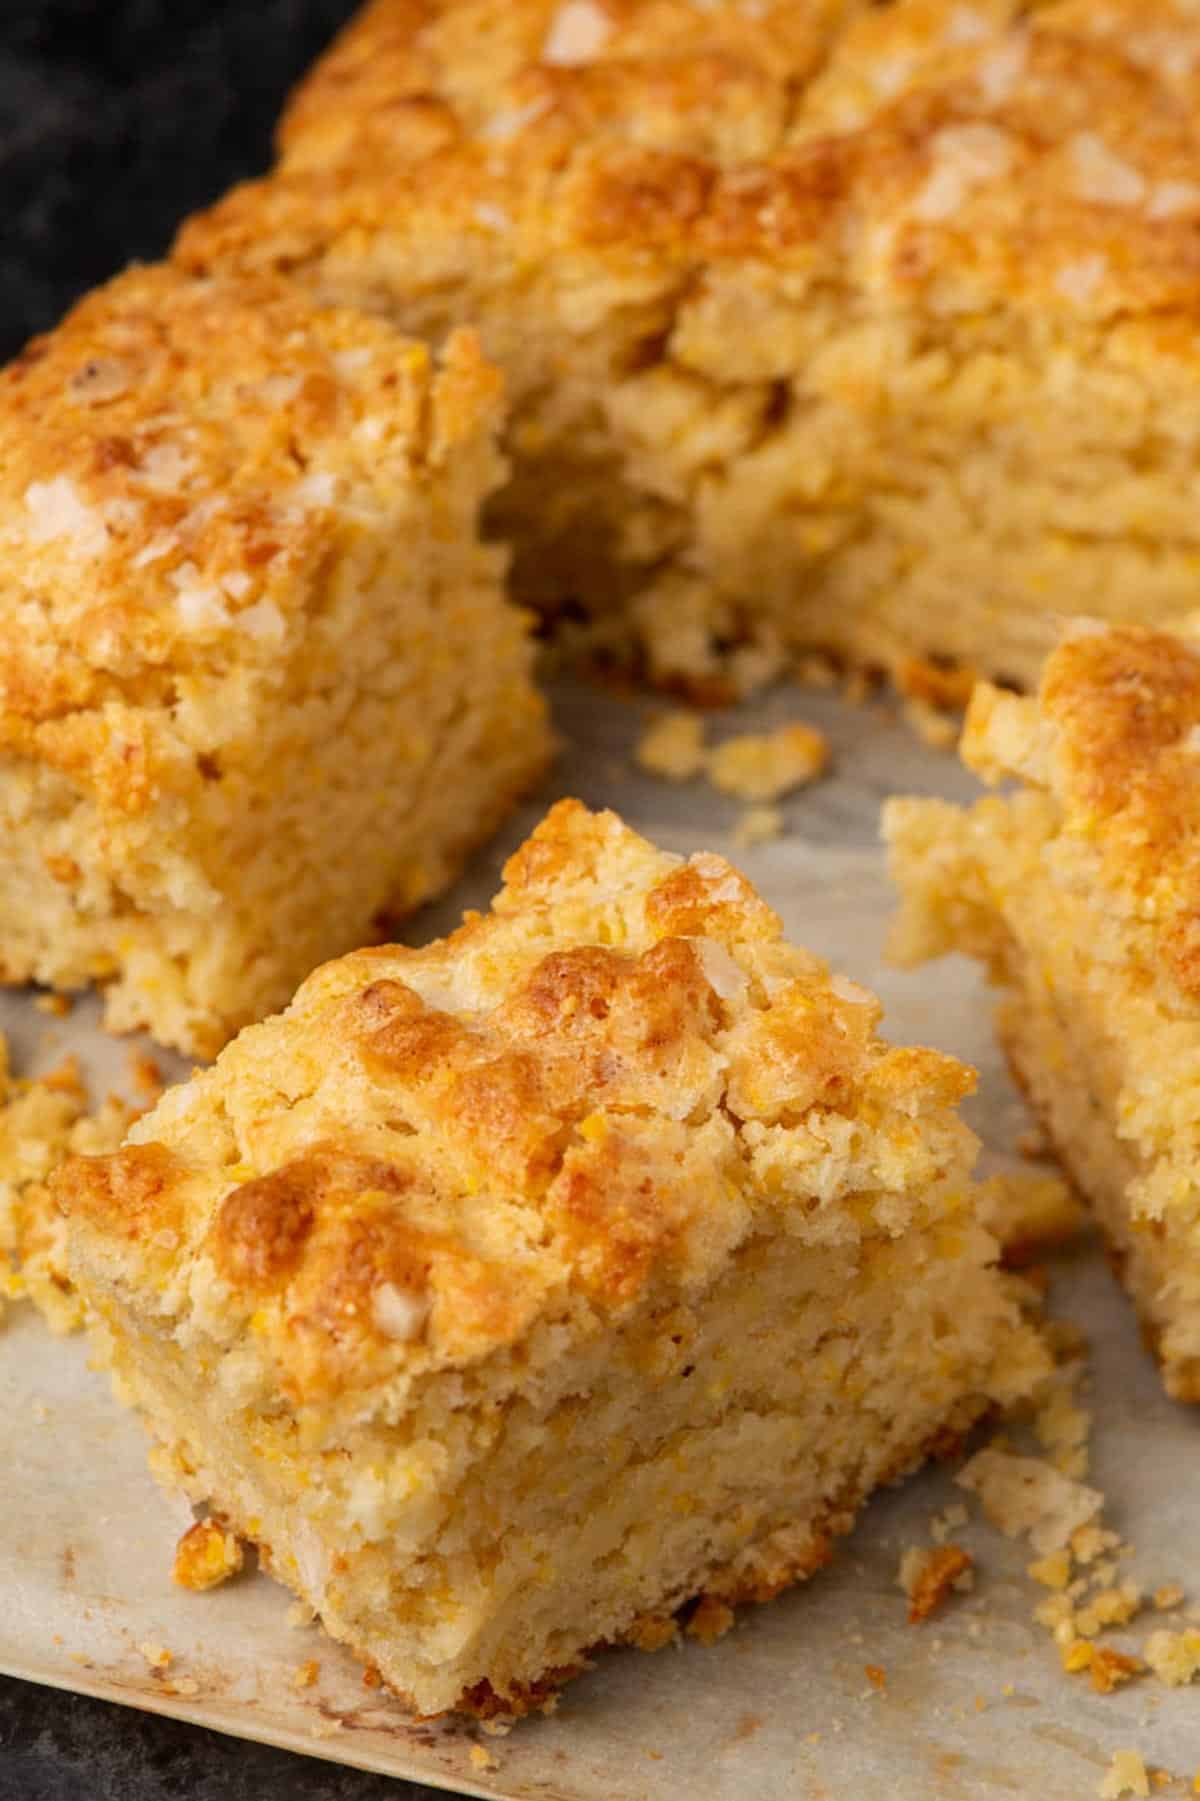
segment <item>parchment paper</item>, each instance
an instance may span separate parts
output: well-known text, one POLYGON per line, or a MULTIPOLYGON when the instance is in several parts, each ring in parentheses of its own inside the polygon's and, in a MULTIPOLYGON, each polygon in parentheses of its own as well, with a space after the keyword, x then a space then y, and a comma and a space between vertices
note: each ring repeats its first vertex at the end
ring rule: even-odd
MULTIPOLYGON (((544 1801, 723 1801, 727 1798, 1031 1797, 1056 1801, 1094 1795, 1114 1749, 1131 1746, 1182 1781, 1164 1792, 1186 1793, 1200 1761, 1200 1689, 1170 1691, 1148 1680, 1103 1697, 1062 1673, 1050 1636, 1030 1619, 1039 1591, 1023 1572, 1029 1550, 1007 1542, 978 1517, 956 1535, 978 1558, 978 1589, 923 1626, 909 1627, 895 1573, 904 1547, 928 1541, 929 1517, 962 1496, 946 1470, 926 1472, 874 1502, 831 1569, 768 1607, 749 1610, 718 1646, 608 1654, 565 1694, 556 1716, 531 1719, 499 1739, 465 1726, 413 1724, 398 1704, 364 1686, 357 1665, 315 1629, 287 1626, 288 1595, 254 1571, 206 1596, 187 1595, 169 1581, 174 1540, 192 1516, 146 1473, 144 1432, 87 1367, 83 1340, 54 1340, 28 1308, 15 1309, 0 1337, 0 1670, 196 1721, 220 1730, 469 1793, 544 1801), (166 1646, 173 1662, 157 1674, 138 1647, 166 1646), (315 1685, 297 1689, 293 1673, 310 1658, 320 1663, 315 1685), (866 1680, 867 1663, 887 1672, 883 1693, 866 1680), (480 1744, 497 1760, 485 1771, 470 1754, 480 1744)), ((783 915, 790 933, 884 995, 891 1037, 933 1043, 976 1062, 984 1078, 970 1117, 994 1155, 1012 1155, 1025 1118, 991 1043, 988 1002, 974 970, 958 960, 910 975, 887 969, 881 951, 892 902, 876 840, 878 802, 887 791, 970 793, 970 782, 948 756, 924 749, 886 708, 850 709, 831 697, 791 689, 713 723, 716 735, 802 716, 825 726, 836 744, 834 777, 786 803, 788 836, 756 850, 734 851, 729 835, 741 809, 699 784, 676 788, 632 771, 629 758, 648 704, 575 687, 558 694, 560 724, 571 746, 547 788, 447 900, 408 926, 413 942, 453 924, 463 906, 487 904, 502 858, 549 801, 564 792, 621 808, 631 823, 671 849, 719 848, 734 856, 783 915)), ((1053 1308, 1082 1323, 1092 1340, 1093 1479, 1108 1495, 1107 1519, 1137 1550, 1122 1571, 1153 1585, 1179 1580, 1200 1603, 1200 1417, 1167 1402, 1099 1253, 1087 1245, 1055 1262, 1053 1308)), ((51 1024, 21 995, 0 998, 0 1022, 28 1067, 77 1049, 102 1085, 119 1079, 132 1047, 99 1033, 93 1004, 51 1024)), ((1132 1646, 1163 1619, 1148 1613, 1114 1643, 1132 1646)))

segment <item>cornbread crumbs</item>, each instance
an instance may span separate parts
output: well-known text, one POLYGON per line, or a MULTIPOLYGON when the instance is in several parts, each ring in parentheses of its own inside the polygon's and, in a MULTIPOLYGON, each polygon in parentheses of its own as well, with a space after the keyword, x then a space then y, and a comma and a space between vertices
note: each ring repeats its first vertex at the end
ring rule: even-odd
POLYGON ((960 1529, 969 1523, 969 1511, 962 1502, 951 1502, 941 1512, 931 1517, 930 1524, 930 1535, 936 1544, 944 1543, 951 1533, 960 1529))
POLYGON ((686 781, 699 774, 705 766, 707 753, 704 742, 704 721, 702 715, 694 711, 678 709, 661 716, 650 725, 636 747, 635 758, 638 765, 649 773, 671 781, 686 781))
POLYGON ((1119 1801, 1123 1796, 1145 1797, 1150 1794, 1149 1780, 1142 1756, 1136 1749, 1123 1749, 1114 1752, 1110 1766, 1097 1791, 1102 1801, 1119 1801))
POLYGON ((317 1659, 310 1659, 295 1667, 292 1676, 292 1685, 299 1689, 306 1689, 314 1686, 319 1677, 320 1665, 317 1659))
POLYGON ((767 733, 738 735, 725 740, 707 755, 707 777, 718 791, 751 802, 769 802, 812 782, 824 771, 830 758, 827 738, 816 729, 797 722, 767 733))
POLYGON ((469 1752, 469 1760, 473 1768, 481 1772, 489 1772, 497 1770, 500 1766, 500 1760, 489 1750, 485 1747, 476 1743, 471 1745, 469 1752))
POLYGON ((1160 1611, 1168 1611, 1181 1605, 1185 1598, 1185 1592, 1182 1586, 1177 1583, 1163 1584, 1154 1590, 1152 1596, 1152 1601, 1155 1608, 1160 1611))
POLYGON ((1159 1629, 1149 1635, 1143 1647, 1145 1660, 1157 1677, 1169 1687, 1183 1686, 1192 1682, 1200 1670, 1200 1630, 1188 1628, 1181 1631, 1159 1629))
POLYGON ((1087 1211, 1061 1177, 1047 1173, 1014 1170, 991 1177, 983 1185, 983 1219, 1004 1246, 1005 1262, 1011 1267, 1021 1267, 1057 1249, 1080 1234, 1088 1224, 1087 1211))
POLYGON ((1034 1550, 1045 1556, 1066 1544, 1075 1528, 1090 1521, 1103 1506, 1103 1495, 1037 1459, 989 1447, 977 1453, 954 1478, 959 1485, 978 1496, 988 1519, 1008 1537, 1027 1536, 1034 1550))
POLYGON ((153 1643, 143 1643, 138 1646, 139 1653, 153 1670, 166 1670, 173 1663, 173 1655, 166 1647, 153 1643))
POLYGON ((55 1333, 75 1331, 82 1324, 83 1310, 66 1274, 64 1260, 65 1226, 44 1185, 55 1167, 69 1154, 104 1154, 116 1148, 136 1113, 118 1097, 110 1097, 94 1114, 88 1114, 88 1095, 77 1061, 71 1057, 48 1074, 35 1079, 21 1079, 11 1073, 6 1042, 0 1034, 0 1316, 6 1300, 31 1299, 55 1333))
POLYGON ((734 1611, 726 1604, 713 1596, 704 1596, 687 1621, 685 1630, 688 1636, 705 1645, 713 1645, 731 1629, 735 1621, 734 1611))
POLYGON ((311 1626, 317 1621, 317 1614, 313 1607, 306 1602, 294 1599, 288 1606, 285 1613, 285 1622, 288 1628, 294 1630, 302 1630, 311 1626))
POLYGON ((965 1592, 973 1583, 973 1558, 961 1546, 946 1544, 930 1549, 911 1547, 902 1556, 898 1582, 910 1601, 908 1617, 910 1624, 920 1623, 937 1611, 952 1591, 965 1592))
POLYGON ((72 1012, 73 998, 69 993, 39 992, 34 998, 34 1006, 38 1012, 52 1017, 65 1018, 72 1012))
POLYGON ((210 1517, 196 1523, 182 1535, 177 1544, 173 1567, 173 1580, 182 1587, 198 1592, 217 1587, 243 1570, 244 1554, 239 1538, 210 1517))
POLYGON ((1047 1587, 1056 1590, 1065 1589, 1071 1577, 1071 1559, 1067 1550, 1061 1549, 1027 1565, 1027 1572, 1034 1580, 1047 1587))
POLYGON ((749 848, 776 840, 782 835, 784 824, 783 815, 778 808, 769 806, 752 807, 742 814, 734 827, 733 836, 734 843, 741 848, 749 848))
POLYGON ((885 1692, 887 1685, 887 1673, 883 1667, 873 1664, 865 1664, 863 1669, 874 1691, 885 1692))

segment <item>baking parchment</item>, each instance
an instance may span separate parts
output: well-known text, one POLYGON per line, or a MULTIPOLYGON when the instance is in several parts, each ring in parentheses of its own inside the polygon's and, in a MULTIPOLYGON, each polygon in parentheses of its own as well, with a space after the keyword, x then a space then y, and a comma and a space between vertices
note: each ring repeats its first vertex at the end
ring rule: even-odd
MULTIPOLYGON (((829 1571, 766 1607, 748 1610, 717 1646, 606 1654, 564 1696, 556 1715, 527 1720, 502 1738, 457 1723, 416 1724, 317 1629, 288 1626, 289 1595, 253 1570, 210 1595, 188 1595, 169 1581, 173 1543, 192 1515, 146 1473, 144 1432, 87 1367, 84 1341, 54 1339, 27 1307, 17 1307, 0 1330, 0 1670, 383 1772, 476 1794, 548 1801, 723 1801, 727 1798, 1030 1797, 1065 1801, 1095 1795, 1114 1748, 1132 1747, 1180 1781, 1162 1792, 1187 1793, 1200 1762, 1200 1692, 1142 1680, 1105 1697, 1063 1673, 1051 1637, 1030 1618, 1040 1591, 1023 1572, 1030 1552, 1005 1540, 978 1517, 955 1535, 978 1559, 977 1589, 919 1628, 909 1626, 896 1572, 904 1547, 929 1541, 929 1518, 961 1495, 947 1470, 928 1471, 873 1502, 829 1571), (295 1671, 312 1658, 320 1665, 312 1687, 296 1687, 295 1671), (140 1647, 169 1649, 171 1665, 156 1673, 140 1647), (886 1673, 882 1692, 867 1678, 866 1665, 886 1673), (496 1765, 479 1768, 479 1745, 496 1765)), ((887 968, 882 946, 893 903, 877 841, 878 804, 888 791, 969 795, 972 784, 949 756, 922 747, 886 704, 849 708, 833 696, 790 688, 712 722, 714 736, 802 717, 824 726, 836 747, 833 776, 785 804, 786 837, 739 853, 730 838, 741 808, 700 784, 675 787, 636 772, 629 758, 650 702, 564 685, 555 698, 567 749, 549 784, 447 899, 408 925, 412 942, 452 925, 464 906, 487 904, 503 857, 551 800, 563 792, 619 808, 631 823, 672 850, 711 848, 731 853, 783 915, 788 932, 882 994, 893 1038, 934 1043, 977 1064, 983 1080, 968 1113, 993 1156, 1012 1156, 1026 1119, 991 1043, 988 1001, 974 969, 958 959, 912 974, 887 968)), ((1106 1518, 1136 1550, 1121 1570, 1148 1587, 1177 1580, 1200 1603, 1200 1415, 1167 1402, 1098 1250, 1086 1245, 1054 1261, 1053 1309, 1083 1324, 1092 1343, 1093 1472, 1108 1498, 1106 1518)), ((0 997, 0 1022, 26 1070, 78 1051, 102 1089, 122 1079, 132 1046, 99 1033, 92 1002, 51 1024, 26 995, 0 997)), ((1164 1620, 1149 1611, 1115 1642, 1129 1648, 1164 1620)))

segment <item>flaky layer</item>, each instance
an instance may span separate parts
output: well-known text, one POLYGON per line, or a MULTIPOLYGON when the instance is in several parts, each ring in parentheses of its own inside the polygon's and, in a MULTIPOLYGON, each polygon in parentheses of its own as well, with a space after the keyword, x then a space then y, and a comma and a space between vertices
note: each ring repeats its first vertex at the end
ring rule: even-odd
POLYGON ((702 1594, 719 1601, 763 1600, 822 1566, 873 1486, 898 1477, 936 1446, 948 1450, 984 1409, 1028 1391, 1044 1368, 1037 1345, 986 1262, 995 1247, 964 1212, 953 1225, 913 1231, 902 1239, 816 1250, 788 1237, 746 1242, 708 1289, 685 1302, 650 1296, 607 1335, 551 1343, 536 1328, 527 1342, 522 1391, 505 1396, 497 1369, 415 1385, 402 1419, 365 1424, 320 1463, 306 1458, 291 1416, 230 1409, 211 1383, 198 1390, 193 1369, 208 1347, 163 1337, 102 1296, 103 1344, 123 1392, 142 1407, 162 1446, 155 1468, 267 1549, 270 1568, 421 1712, 515 1710, 558 1686, 599 1643, 628 1640, 651 1649, 674 1636, 676 1611, 702 1594))

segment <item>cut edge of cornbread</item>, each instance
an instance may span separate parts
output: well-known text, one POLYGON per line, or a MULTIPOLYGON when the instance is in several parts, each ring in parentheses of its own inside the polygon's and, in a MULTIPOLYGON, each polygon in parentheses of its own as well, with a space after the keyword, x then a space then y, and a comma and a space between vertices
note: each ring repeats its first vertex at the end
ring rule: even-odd
POLYGON ((211 1069, 165 1097, 114 1158, 68 1164, 54 1188, 68 1216, 72 1271, 91 1308, 100 1355, 160 1442, 155 1469, 261 1548, 271 1569, 418 1711, 525 1712, 606 1643, 665 1644, 688 1606, 695 1636, 714 1636, 736 1602, 764 1599, 819 1567, 869 1491, 960 1440, 983 1413, 1028 1395, 1050 1366, 974 1210, 973 1139, 954 1111, 973 1076, 949 1057, 880 1041, 874 997, 783 940, 779 920, 733 867, 708 853, 684 861, 657 851, 613 817, 561 802, 511 861, 492 911, 424 950, 366 950, 317 970, 284 1014, 243 1032, 211 1069))
POLYGON ((1200 653, 1193 639, 1136 627, 1109 629, 1077 626, 1048 661, 1038 701, 980 687, 969 711, 962 753, 969 765, 988 779, 1017 778, 1023 786, 963 810, 938 801, 889 802, 884 823, 903 903, 894 943, 899 958, 912 963, 956 949, 981 960, 1001 994, 996 1030, 1014 1071, 1065 1170, 1095 1213, 1171 1395, 1200 1402, 1200 1121, 1193 1101, 1200 1078, 1200 1027, 1194 946, 1200 881, 1200 653))

